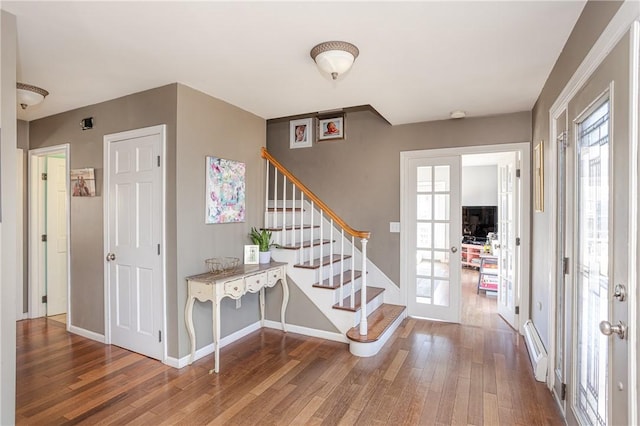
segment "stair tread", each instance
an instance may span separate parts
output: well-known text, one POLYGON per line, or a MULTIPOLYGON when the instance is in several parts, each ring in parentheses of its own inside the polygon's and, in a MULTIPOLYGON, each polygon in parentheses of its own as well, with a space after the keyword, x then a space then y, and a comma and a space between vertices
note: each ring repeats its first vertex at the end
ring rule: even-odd
MULTIPOLYGON (((316 288, 330 289, 332 290, 340 287, 340 274, 335 274, 330 281, 329 277, 321 282, 323 283, 318 282, 312 285, 316 288)), ((347 284, 347 283, 351 282, 351 270, 343 271, 343 284, 347 284)), ((354 279, 358 279, 362 276, 362 272, 358 270, 354 270, 354 279)))
MULTIPOLYGON (((328 244, 332 242, 332 241, 328 239, 318 240, 320 239, 316 239, 312 241, 308 240, 302 242, 302 248, 307 248, 312 246, 318 246, 322 244, 328 244)), ((278 245, 278 248, 289 250, 293 250, 298 249, 301 247, 299 242, 298 244, 293 246, 291 245, 278 245)))
POLYGON ((391 325, 404 311, 406 307, 398 305, 386 304, 382 304, 379 308, 367 316, 368 331, 367 335, 360 335, 359 330, 359 326, 354 327, 347 331, 347 337, 351 340, 358 342, 365 343, 377 341, 391 325))
MULTIPOLYGON (((321 266, 325 266, 331 264, 331 256, 326 256, 321 259, 314 259, 312 264, 308 261, 301 264, 295 264, 294 267, 300 268, 313 269, 317 269, 321 266)), ((333 263, 340 262, 341 256, 333 254, 333 263)), ((352 256, 348 255, 344 255, 342 259, 348 259, 352 256)))
MULTIPOLYGON (((343 299, 344 302, 342 307, 338 302, 333 307, 334 309, 345 310, 355 312, 360 309, 361 305, 361 289, 355 292, 354 298, 355 298, 354 304, 354 308, 350 308, 351 300, 351 295, 348 296, 343 299)), ((385 289, 376 287, 367 286, 367 303, 368 303, 380 294, 385 291, 385 289)))
MULTIPOLYGON (((283 229, 282 225, 277 227, 265 227, 261 228, 261 230, 265 230, 275 232, 284 230, 283 229)), ((296 230, 300 230, 301 226, 299 225, 285 225, 284 229, 285 231, 296 230)), ((310 225, 302 225, 303 230, 304 229, 310 229, 313 227, 310 225)), ((314 225, 313 228, 318 228, 321 226, 317 225, 314 225)))

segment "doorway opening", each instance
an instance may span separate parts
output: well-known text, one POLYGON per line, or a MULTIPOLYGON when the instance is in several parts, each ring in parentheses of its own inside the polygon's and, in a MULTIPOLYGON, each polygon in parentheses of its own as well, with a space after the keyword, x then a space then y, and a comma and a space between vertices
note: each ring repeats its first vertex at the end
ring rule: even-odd
MULTIPOLYGON (((513 329, 520 331, 529 315, 529 305, 530 199, 530 143, 525 143, 508 144, 401 152, 401 218, 405 231, 401 235, 401 298, 407 302, 409 316, 482 326, 484 320, 463 320, 463 303, 469 302, 470 297, 464 297, 465 290, 477 300, 491 300, 491 291, 498 292, 489 304, 492 313, 498 313, 513 329), (484 190, 492 192, 491 200, 463 200, 462 168, 465 157, 468 166, 493 166, 491 184, 477 177, 470 179, 472 184, 485 186, 484 190), (470 229, 465 241, 478 248, 476 264, 463 249, 463 216, 467 213, 470 229), (476 267, 462 268, 464 262, 476 267), (485 224, 484 213, 490 218, 485 224), (440 293, 446 294, 446 298, 438 297, 440 293), (488 292, 488 283, 492 285, 488 292)), ((491 327, 498 321, 497 316, 489 314, 491 327)), ((471 190, 476 195, 480 191, 476 188, 471 190)))
POLYGON ((499 261, 500 246, 508 230, 499 231, 500 223, 506 223, 499 219, 514 213, 505 211, 512 208, 507 202, 501 202, 501 198, 512 192, 500 185, 500 175, 508 165, 516 171, 518 167, 517 152, 509 151, 502 152, 461 155, 461 179, 462 237, 461 244, 462 270, 461 274, 462 298, 462 307, 461 324, 493 329, 508 327, 508 323, 498 317, 498 289, 500 278, 507 275, 501 268, 507 268, 508 264, 501 265, 499 261))
POLYGON ((29 318, 35 318, 45 316, 65 323, 69 330, 71 312, 69 308, 70 268, 69 246, 70 242, 70 212, 69 149, 69 144, 56 146, 29 151, 29 226, 29 318))

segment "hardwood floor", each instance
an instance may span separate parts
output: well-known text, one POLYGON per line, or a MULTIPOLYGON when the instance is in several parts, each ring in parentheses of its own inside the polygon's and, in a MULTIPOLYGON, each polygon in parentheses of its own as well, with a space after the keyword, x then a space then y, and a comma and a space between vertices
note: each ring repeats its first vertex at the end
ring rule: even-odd
MULTIPOLYGON (((66 332, 63 324, 45 319, 19 321, 17 325, 17 423, 45 425, 66 424, 202 425, 206 424, 283 425, 293 424, 360 425, 388 424, 427 425, 471 424, 476 425, 560 425, 565 423, 546 386, 534 381, 524 342, 494 313, 474 314, 469 306, 468 316, 479 325, 458 325, 407 318, 383 350, 371 359, 351 356, 345 344, 267 329, 263 329, 221 349, 221 374, 208 375, 214 359, 208 356, 179 371, 145 357, 114 346, 107 346, 66 332)), ((492 300, 481 295, 464 303, 482 304, 492 300)))

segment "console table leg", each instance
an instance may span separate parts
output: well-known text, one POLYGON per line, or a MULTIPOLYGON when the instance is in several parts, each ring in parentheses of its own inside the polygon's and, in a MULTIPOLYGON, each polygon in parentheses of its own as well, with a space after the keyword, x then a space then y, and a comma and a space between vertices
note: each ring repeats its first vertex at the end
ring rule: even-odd
POLYGON ((259 295, 260 314, 261 316, 261 327, 264 327, 265 315, 265 290, 263 286, 260 290, 259 295))
POLYGON ((190 346, 191 352, 190 354, 189 365, 193 364, 195 354, 196 346, 194 327, 192 315, 195 299, 190 296, 186 306, 185 313, 185 321, 187 328, 188 333, 190 340, 191 348, 190 346))
POLYGON ((219 371, 219 364, 220 350, 219 346, 220 334, 220 326, 219 311, 220 305, 218 300, 214 301, 212 320, 213 332, 213 341, 215 346, 214 365, 214 369, 209 371, 209 374, 212 374, 213 372, 218 373, 219 371))
POLYGON ((289 298, 289 291, 288 284, 286 279, 286 275, 283 271, 283 276, 281 279, 281 283, 283 291, 283 296, 281 312, 281 318, 282 328, 284 332, 287 332, 286 328, 285 315, 288 302, 289 298))

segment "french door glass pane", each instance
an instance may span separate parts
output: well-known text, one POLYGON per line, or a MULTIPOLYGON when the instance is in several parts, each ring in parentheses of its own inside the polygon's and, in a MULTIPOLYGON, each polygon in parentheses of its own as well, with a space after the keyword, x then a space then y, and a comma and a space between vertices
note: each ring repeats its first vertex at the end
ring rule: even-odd
POLYGON ((416 168, 417 173, 416 184, 416 273, 416 303, 450 306, 450 282, 449 259, 450 236, 450 166, 420 166, 416 168))
POLYGON ((608 338, 600 333, 598 321, 603 318, 608 318, 609 258, 609 236, 608 215, 610 199, 609 194, 609 102, 607 101, 586 118, 578 127, 577 202, 576 216, 578 227, 578 242, 577 265, 578 316, 577 321, 578 337, 576 358, 577 364, 576 402, 579 417, 587 424, 605 425, 607 417, 607 406, 608 338))

